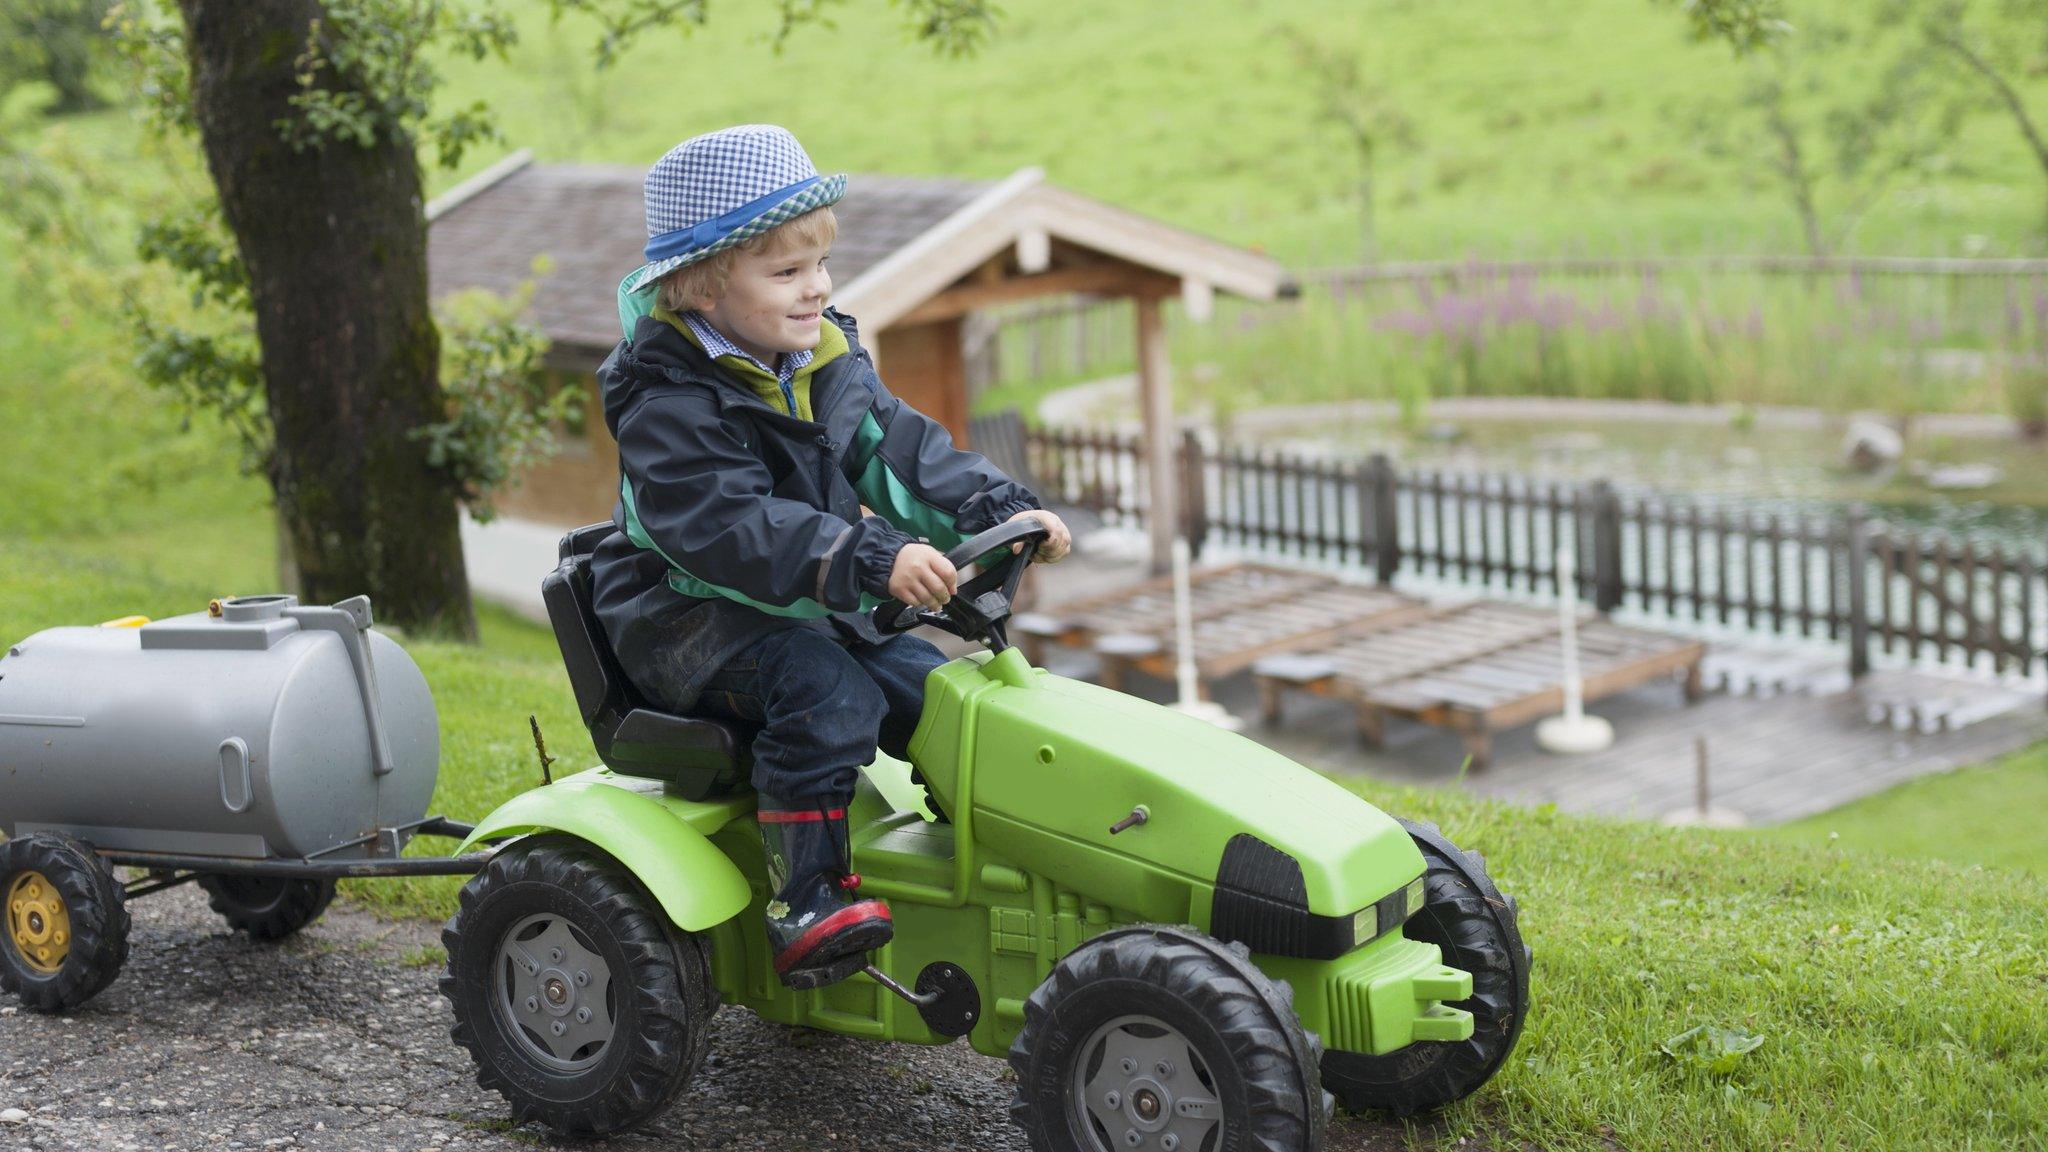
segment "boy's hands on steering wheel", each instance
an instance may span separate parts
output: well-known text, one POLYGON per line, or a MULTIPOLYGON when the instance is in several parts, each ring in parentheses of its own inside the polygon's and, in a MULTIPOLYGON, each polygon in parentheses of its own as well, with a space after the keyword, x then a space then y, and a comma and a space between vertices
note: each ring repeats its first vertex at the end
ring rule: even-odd
POLYGON ((887 585, 887 591, 894 599, 912 607, 922 607, 935 610, 942 609, 956 591, 958 576, 956 568, 941 552, 925 543, 913 542, 903 546, 897 553, 887 585))
MULTIPOLYGON (((1034 563, 1053 563, 1063 558, 1072 550, 1072 540, 1068 528, 1058 516, 1050 511, 1028 509, 1019 512, 1008 518, 1007 522, 1025 518, 1037 519, 1048 531, 1049 535, 1039 546, 1033 558, 1034 563)), ((1009 546, 1012 553, 1020 553, 1025 543, 1021 541, 1009 546)))
MULTIPOLYGON (((914 542, 901 547, 895 559, 887 586, 890 596, 907 606, 941 610, 958 590, 958 569, 940 552, 926 543, 914 542)), ((1035 552, 1034 562, 1053 563, 1068 554, 1072 546, 1069 530, 1055 513, 1041 510, 1024 510, 1010 517, 1005 523, 1028 517, 1035 519, 1049 534, 1035 552)), ((1013 554, 1021 552, 1025 542, 1020 541, 1009 546, 1013 554)))

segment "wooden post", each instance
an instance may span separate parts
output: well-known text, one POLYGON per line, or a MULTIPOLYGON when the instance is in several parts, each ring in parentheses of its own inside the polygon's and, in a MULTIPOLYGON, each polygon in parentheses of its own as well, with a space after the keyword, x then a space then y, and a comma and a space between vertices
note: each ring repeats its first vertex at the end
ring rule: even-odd
POLYGON ((1171 441, 1172 403, 1170 387, 1170 365, 1159 296, 1135 296, 1137 360, 1150 500, 1147 518, 1151 548, 1150 572, 1157 576, 1171 570, 1171 542, 1179 525, 1171 441))
POLYGON ((1199 559, 1208 527, 1206 496, 1204 450, 1196 430, 1188 429, 1183 432, 1180 443, 1180 464, 1183 535, 1188 542, 1191 559, 1199 559))
POLYGON ((1620 606, 1623 599, 1623 586, 1620 501, 1606 479, 1594 482, 1591 491, 1593 590, 1595 610, 1605 615, 1620 606))
POLYGON ((1370 490, 1370 504, 1365 514, 1371 517, 1376 579, 1383 584, 1391 583, 1398 571, 1400 560, 1395 469, 1385 453, 1374 453, 1368 463, 1370 490))
MULTIPOLYGON (((1870 671, 1869 642, 1868 585, 1869 534, 1864 512, 1859 504, 1848 510, 1844 532, 1846 556, 1845 565, 1850 671, 1852 677, 1861 677, 1870 671)), ((1882 584, 1879 589, 1881 596, 1887 592, 1882 584)))

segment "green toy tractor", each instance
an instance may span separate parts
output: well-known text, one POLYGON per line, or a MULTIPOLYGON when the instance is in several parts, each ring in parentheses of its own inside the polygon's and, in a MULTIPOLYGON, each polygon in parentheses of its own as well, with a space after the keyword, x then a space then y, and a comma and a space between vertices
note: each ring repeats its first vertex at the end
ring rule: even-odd
POLYGON ((742 732, 648 709, 621 675, 590 609, 588 555, 609 524, 571 533, 543 589, 581 709, 604 765, 521 794, 486 817, 464 846, 508 840, 468 886, 444 932, 454 1036, 515 1115, 572 1135, 617 1132, 653 1118, 683 1090, 705 1055, 711 1016, 723 1000, 779 1022, 878 1040, 939 1044, 964 1036, 978 1052, 1007 1057, 1018 1078, 1011 1116, 1040 1151, 1319 1149, 1332 1104, 1411 1115, 1472 1094, 1509 1056, 1526 1016, 1530 955, 1518 933, 1515 905, 1491 884, 1480 861, 1428 826, 1401 822, 1260 744, 1144 700, 1033 668, 1003 635, 1011 597, 1045 530, 1028 519, 990 529, 948 554, 957 567, 984 563, 942 612, 885 605, 875 619, 885 630, 932 624, 987 647, 933 670, 908 766, 882 756, 866 770, 848 819, 864 892, 888 900, 896 934, 855 976, 812 991, 786 989, 773 972, 762 920, 767 893, 742 732))

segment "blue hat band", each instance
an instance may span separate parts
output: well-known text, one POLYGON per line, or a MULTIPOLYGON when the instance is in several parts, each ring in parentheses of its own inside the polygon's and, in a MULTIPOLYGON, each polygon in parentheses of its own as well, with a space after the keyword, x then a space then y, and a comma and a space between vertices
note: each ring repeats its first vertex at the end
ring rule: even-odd
POLYGON ((649 240, 644 249, 645 258, 652 262, 704 248, 736 231, 779 203, 821 182, 823 176, 814 176, 773 191, 725 214, 689 227, 664 233, 649 240))

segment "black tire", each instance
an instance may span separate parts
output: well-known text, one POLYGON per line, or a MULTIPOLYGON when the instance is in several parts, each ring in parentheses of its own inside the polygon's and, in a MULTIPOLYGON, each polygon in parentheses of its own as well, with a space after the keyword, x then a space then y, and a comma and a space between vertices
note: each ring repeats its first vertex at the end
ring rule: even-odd
POLYGON ((613 860, 580 841, 551 838, 517 843, 501 851, 461 891, 458 911, 441 934, 449 958, 440 985, 456 1016, 451 1036, 476 1061, 478 1083, 507 1099, 515 1122, 539 1121, 559 1133, 580 1136, 613 1134, 643 1124, 668 1108, 703 1062, 718 997, 711 983, 708 945, 701 935, 677 931, 630 874, 613 860), (512 1002, 521 980, 512 958, 531 943, 553 940, 574 954, 557 960, 564 979, 551 981, 552 967, 528 972, 536 990, 565 989, 558 1007, 540 1007, 534 995, 512 1002), (574 1043, 581 1036, 543 1030, 584 1018, 556 1013, 587 1009, 599 1014, 603 1036, 564 1052, 550 1046, 574 1043), (584 985, 574 975, 600 967, 604 970, 584 985), (540 935, 528 937, 534 923, 547 925, 540 935))
POLYGON ((128 955, 130 922, 120 881, 90 845, 60 834, 36 833, 0 844, 0 945, 0 989, 16 994, 27 1007, 40 1012, 60 1012, 85 1002, 116 980, 128 955))
POLYGON ((232 929, 243 931, 258 941, 274 941, 290 936, 319 918, 336 893, 334 880, 224 874, 202 874, 196 881, 208 895, 210 908, 224 918, 232 929))
POLYGON ((1433 825, 1402 820, 1426 863, 1424 905, 1403 927, 1407 937, 1439 945, 1444 963, 1473 974, 1473 996, 1452 1006, 1474 1014, 1474 1035, 1463 1042, 1419 1042, 1380 1057, 1332 1050, 1322 1060, 1323 1082, 1348 1112, 1387 1111, 1402 1117, 1442 1108, 1475 1092, 1502 1066, 1516 1044, 1528 1011, 1531 953, 1520 937, 1515 903, 1492 883, 1478 854, 1460 851, 1433 825))
POLYGON ((1288 987, 1274 982, 1250 962, 1244 945, 1223 943, 1191 929, 1143 925, 1111 931, 1085 942, 1068 954, 1025 1003, 1025 1024, 1007 1055, 1018 1081, 1010 1114, 1037 1152, 1115 1152, 1126 1147, 1126 1133, 1139 1132, 1146 1148, 1169 1152, 1295 1152, 1320 1148, 1332 1100, 1316 1081, 1320 1044, 1301 1028, 1288 987), (1110 1062, 1114 1049, 1147 1060, 1176 1047, 1188 1053, 1185 1069, 1168 1063, 1167 1072, 1110 1062), (1185 1106, 1216 1114, 1217 1128, 1175 1120, 1162 1127, 1159 1117, 1185 1106))

